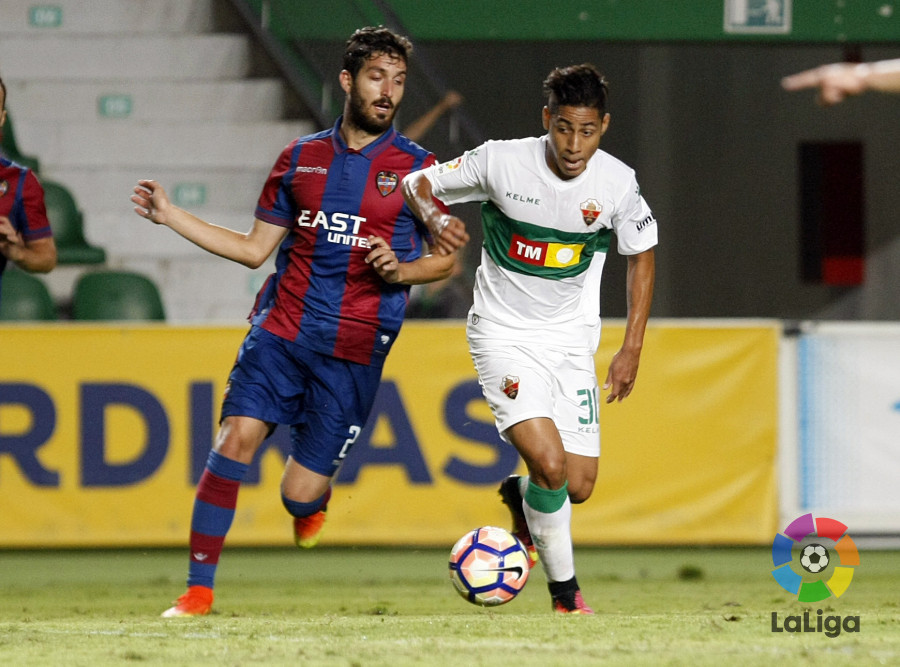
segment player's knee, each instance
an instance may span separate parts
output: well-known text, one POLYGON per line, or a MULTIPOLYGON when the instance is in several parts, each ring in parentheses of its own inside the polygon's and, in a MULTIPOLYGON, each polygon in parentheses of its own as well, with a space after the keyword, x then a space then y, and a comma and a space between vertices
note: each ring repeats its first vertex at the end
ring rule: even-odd
POLYGON ((263 422, 246 418, 238 418, 228 417, 223 422, 217 434, 213 449, 227 458, 250 463, 268 433, 268 425, 263 422))
POLYGON ((529 471, 532 479, 544 482, 540 485, 550 489, 557 489, 562 487, 566 482, 566 462, 564 457, 553 455, 544 455, 536 460, 532 460, 529 466, 529 471))

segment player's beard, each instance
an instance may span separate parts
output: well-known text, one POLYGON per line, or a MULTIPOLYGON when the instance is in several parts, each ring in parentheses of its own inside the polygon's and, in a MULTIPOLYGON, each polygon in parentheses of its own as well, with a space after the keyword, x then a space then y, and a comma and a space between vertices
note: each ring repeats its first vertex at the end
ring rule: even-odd
MULTIPOLYGON (((349 94, 348 116, 347 121, 352 125, 371 135, 379 135, 389 129, 395 116, 397 108, 392 105, 390 112, 385 118, 379 118, 373 113, 367 113, 370 106, 357 93, 355 87, 351 87, 349 94)), ((380 100, 373 100, 373 105, 380 100)))

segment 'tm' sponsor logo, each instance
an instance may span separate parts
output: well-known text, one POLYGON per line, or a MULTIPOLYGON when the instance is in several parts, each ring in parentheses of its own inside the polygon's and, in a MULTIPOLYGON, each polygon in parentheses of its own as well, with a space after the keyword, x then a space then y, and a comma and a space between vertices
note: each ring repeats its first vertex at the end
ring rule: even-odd
POLYGON ((518 261, 533 265, 560 268, 571 266, 579 262, 584 244, 565 244, 533 241, 519 235, 514 234, 511 239, 508 256, 518 261))

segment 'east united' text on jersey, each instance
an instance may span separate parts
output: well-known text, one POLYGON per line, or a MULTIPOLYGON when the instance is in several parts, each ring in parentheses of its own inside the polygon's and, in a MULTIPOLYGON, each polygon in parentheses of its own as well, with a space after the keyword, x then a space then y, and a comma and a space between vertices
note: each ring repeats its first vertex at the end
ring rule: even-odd
POLYGON ((508 341, 550 345, 594 354, 600 340, 600 284, 603 264, 614 233, 619 253, 627 255, 642 253, 658 244, 656 219, 641 195, 633 170, 606 152, 598 149, 582 174, 569 180, 559 179, 546 163, 547 136, 505 141, 490 141, 454 160, 431 167, 424 172, 431 183, 434 196, 447 204, 481 200, 484 241, 469 323, 470 337, 477 317, 479 332, 508 341))
POLYGON ((284 149, 265 183, 254 215, 260 220, 290 229, 280 247, 276 260, 276 271, 261 288, 251 321, 274 334, 329 355, 364 364, 382 364, 401 327, 408 299, 409 286, 387 283, 364 260, 369 251, 368 235, 380 236, 386 240, 401 263, 420 258, 429 238, 427 231, 406 206, 399 187, 404 175, 435 163, 434 156, 392 129, 361 150, 349 149, 340 136, 340 117, 332 129, 297 139, 284 149))

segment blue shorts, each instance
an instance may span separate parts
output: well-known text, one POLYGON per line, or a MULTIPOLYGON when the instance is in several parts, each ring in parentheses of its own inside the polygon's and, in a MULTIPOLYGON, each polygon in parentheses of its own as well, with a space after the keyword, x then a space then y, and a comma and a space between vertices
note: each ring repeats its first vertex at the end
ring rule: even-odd
POLYGON ((340 359, 314 351, 254 326, 244 339, 229 378, 220 418, 245 415, 273 425, 284 424, 291 426, 292 457, 300 464, 322 475, 331 476, 335 473, 365 424, 371 410, 381 378, 382 368, 340 359))

